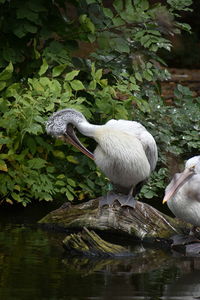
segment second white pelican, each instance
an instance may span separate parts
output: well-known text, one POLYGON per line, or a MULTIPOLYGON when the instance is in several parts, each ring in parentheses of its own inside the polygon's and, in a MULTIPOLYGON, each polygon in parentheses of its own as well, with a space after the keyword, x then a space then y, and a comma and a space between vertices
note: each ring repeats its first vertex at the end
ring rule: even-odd
POLYGON ((186 161, 185 170, 181 173, 175 174, 170 183, 167 187, 165 191, 165 196, 163 200, 163 203, 167 202, 169 208, 173 213, 177 217, 193 225, 193 228, 190 234, 194 232, 196 227, 200 226, 200 156, 195 156, 186 161))

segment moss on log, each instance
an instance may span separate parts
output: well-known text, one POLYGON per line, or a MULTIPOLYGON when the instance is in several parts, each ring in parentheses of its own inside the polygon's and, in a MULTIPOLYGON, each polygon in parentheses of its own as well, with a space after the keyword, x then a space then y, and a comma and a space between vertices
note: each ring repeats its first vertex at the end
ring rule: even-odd
POLYGON ((94 199, 82 204, 74 205, 67 204, 62 206, 58 209, 51 212, 38 222, 52 227, 73 230, 77 229, 82 230, 84 226, 91 230, 110 231, 120 234, 126 234, 138 240, 145 241, 152 240, 154 241, 165 238, 169 238, 173 235, 178 233, 180 227, 189 226, 178 220, 165 215, 146 203, 137 201, 135 209, 127 207, 121 207, 117 200, 112 207, 105 206, 99 209, 99 199, 94 199))
POLYGON ((69 252, 75 255, 83 255, 92 257, 96 256, 103 257, 112 257, 131 256, 132 254, 125 248, 119 245, 113 244, 110 243, 104 240, 93 231, 89 231, 88 229, 84 227, 82 231, 82 232, 70 234, 71 235, 67 235, 63 241, 63 247, 69 252))

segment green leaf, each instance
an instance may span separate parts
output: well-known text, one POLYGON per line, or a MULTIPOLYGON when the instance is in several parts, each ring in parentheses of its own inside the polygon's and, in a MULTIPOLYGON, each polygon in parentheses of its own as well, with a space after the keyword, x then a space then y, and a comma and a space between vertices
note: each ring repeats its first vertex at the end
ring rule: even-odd
MULTIPOLYGON (((7 198, 6 197, 6 202, 12 205, 13 203, 13 201, 11 199, 7 198)), ((0 1, 1 1, 2 0, 0 0, 0 1)))
POLYGON ((28 147, 30 152, 34 155, 36 152, 37 146, 35 140, 32 136, 28 136, 26 140, 27 147, 28 147))
POLYGON ((153 77, 147 70, 144 70, 142 74, 145 79, 149 81, 150 81, 154 78, 153 77))
POLYGON ((95 26, 88 16, 86 14, 82 14, 81 16, 80 14, 79 20, 83 27, 84 28, 87 30, 87 29, 92 33, 96 32, 95 31, 95 26))
POLYGON ((65 80, 70 81, 72 80, 79 74, 80 70, 74 70, 66 74, 65 79, 65 80))
POLYGON ((179 91, 184 95, 188 96, 192 96, 192 92, 188 87, 184 86, 183 86, 180 84, 177 85, 177 90, 179 91))
POLYGON ((42 64, 38 73, 40 76, 44 74, 48 69, 48 65, 46 60, 47 59, 43 58, 43 64, 42 64))
POLYGON ((14 84, 10 84, 7 88, 5 92, 5 97, 14 97, 14 98, 18 97, 18 91, 22 90, 21 89, 21 84, 19 83, 12 83, 14 84))
POLYGON ((34 159, 30 159, 28 162, 29 167, 33 169, 40 169, 44 167, 47 163, 47 161, 43 159, 39 158, 32 158, 34 159))
POLYGON ((139 39, 146 34, 146 30, 141 30, 137 31, 137 33, 135 34, 135 38, 138 39, 139 39))
POLYGON ((114 26, 120 26, 125 24, 124 20, 120 17, 116 16, 118 17, 114 17, 112 20, 114 26))
POLYGON ((4 89, 6 86, 6 82, 0 81, 0 91, 4 89))
POLYGON ((56 177, 59 179, 64 179, 65 177, 65 175, 63 174, 61 174, 56 177))
POLYGON ((119 14, 123 11, 123 1, 121 0, 115 0, 113 4, 114 7, 119 14))
POLYGON ((64 64, 57 66, 53 68, 52 75, 53 77, 57 77, 58 76, 64 71, 67 66, 67 64, 64 64))
POLYGON ((189 24, 176 22, 176 26, 180 27, 179 28, 188 32, 191 33, 191 26, 189 24))
POLYGON ((6 164, 5 161, 1 160, 0 161, 0 171, 7 172, 8 172, 8 169, 6 164))
POLYGON ((4 138, 0 138, 0 145, 4 144, 8 144, 13 140, 7 137, 2 137, 4 138))
POLYGON ((17 11, 17 18, 20 19, 26 19, 37 24, 40 24, 41 26, 41 20, 40 22, 38 14, 30 10, 28 7, 24 6, 20 6, 19 10, 18 8, 17 11))
POLYGON ((70 178, 67 178, 67 182, 70 186, 75 187, 76 187, 76 182, 70 178))
POLYGON ((101 79, 100 82, 101 85, 105 87, 108 86, 108 79, 101 79))
POLYGON ((98 81, 101 79, 102 75, 102 69, 100 69, 96 71, 95 75, 95 79, 98 81))
POLYGON ((70 81, 70 84, 73 90, 77 91, 80 90, 85 89, 85 88, 81 81, 79 80, 72 80, 74 81, 70 81))
POLYGON ((68 200, 71 201, 75 198, 74 197, 71 192, 67 189, 66 191, 66 195, 68 200))
POLYGON ((103 7, 103 11, 105 16, 111 18, 112 20, 113 16, 113 11, 112 13, 111 9, 103 7))
POLYGON ((53 199, 51 195, 47 193, 43 193, 42 199, 44 199, 46 201, 52 201, 53 199))
POLYGON ((115 38, 110 40, 110 45, 114 50, 119 52, 121 53, 126 52, 124 53, 128 53, 130 52, 130 48, 127 41, 125 39, 121 38, 115 38))
POLYGON ((96 39, 97 38, 95 34, 89 33, 87 36, 89 41, 91 42, 89 43, 94 43, 96 39))
POLYGON ((44 124, 44 117, 43 119, 40 115, 36 115, 34 118, 34 120, 38 122, 39 123, 44 124))
POLYGON ((135 76, 137 80, 142 82, 142 77, 140 73, 138 71, 137 73, 136 71, 135 76))
POLYGON ((12 76, 13 70, 13 66, 11 62, 10 62, 6 68, 0 73, 0 80, 2 81, 10 79, 12 76))
POLYGON ((34 123, 29 126, 31 127, 26 128, 26 132, 28 132, 36 135, 43 132, 42 126, 38 124, 34 123))
POLYGON ((40 53, 37 48, 37 42, 36 38, 34 38, 33 43, 34 52, 35 56, 35 59, 39 59, 41 55, 40 54, 40 53))
POLYGON ((146 0, 141 0, 140 3, 140 7, 144 10, 148 10, 149 8, 149 2, 146 0))
POLYGON ((66 183, 63 181, 59 180, 55 182, 55 185, 62 186, 66 186, 66 183))
POLYGON ((28 34, 29 33, 36 33, 38 28, 37 26, 31 24, 29 21, 23 20, 24 21, 20 21, 14 29, 13 31, 15 35, 19 38, 21 38, 28 34))
POLYGON ((79 19, 80 23, 85 23, 87 19, 87 15, 85 14, 81 14, 83 15, 80 15, 79 19))
POLYGON ((79 162, 76 157, 75 157, 71 155, 69 155, 68 157, 67 155, 67 160, 71 163, 75 164, 79 164, 79 162))
POLYGON ((20 191, 21 189, 19 185, 15 185, 14 188, 14 190, 20 191))
POLYGON ((97 40, 99 48, 102 49, 106 49, 106 50, 110 49, 110 34, 108 32, 104 32, 99 35, 97 40))
POLYGON ((60 159, 64 159, 65 158, 65 154, 61 151, 59 150, 56 150, 52 151, 52 152, 55 158, 56 157, 60 159))
POLYGON ((26 22, 28 23, 24 24, 24 28, 26 31, 26 33, 30 33, 28 32, 32 33, 36 33, 37 31, 37 26, 31 25, 33 24, 26 22))
POLYGON ((88 17, 86 24, 87 27, 92 34, 96 33, 95 32, 95 26, 89 18, 88 17))
POLYGON ((178 10, 187 10, 187 7, 191 5, 192 5, 192 0, 167 0, 167 3, 171 5, 173 9, 178 10))
POLYGON ((23 201, 22 200, 19 195, 19 194, 12 192, 14 193, 11 193, 12 198, 17 201, 19 202, 23 201))
POLYGON ((97 85, 97 84, 96 80, 92 80, 89 85, 88 88, 90 90, 95 90, 97 85))

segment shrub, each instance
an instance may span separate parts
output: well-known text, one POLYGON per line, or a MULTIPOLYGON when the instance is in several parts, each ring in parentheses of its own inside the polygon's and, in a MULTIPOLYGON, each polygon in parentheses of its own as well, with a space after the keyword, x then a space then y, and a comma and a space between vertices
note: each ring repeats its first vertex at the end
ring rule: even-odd
MULTIPOLYGON (((179 85, 175 92, 175 101, 173 106, 167 106, 159 94, 157 80, 167 80, 170 75, 162 65, 166 65, 158 54, 160 49, 171 49, 169 34, 179 33, 181 29, 190 31, 189 26, 176 21, 180 10, 189 10, 191 0, 168 0, 166 7, 160 4, 152 5, 146 0, 114 0, 109 6, 103 0, 67 1, 13 1, 1 0, 1 18, 2 44, 0 48, 0 94, 0 129, 0 190, 1 200, 11 203, 15 200, 25 205, 34 199, 50 201, 55 197, 62 197, 69 200, 77 199, 81 200, 102 194, 107 188, 108 182, 92 162, 70 146, 65 144, 46 135, 44 125, 49 115, 56 110, 68 107, 79 110, 93 123, 102 124, 110 118, 134 119, 140 121, 151 131, 158 143, 160 157, 158 168, 148 185, 144 187, 142 196, 149 198, 158 196, 165 183, 167 163, 166 154, 170 152, 183 157, 196 152, 199 147, 198 131, 199 121, 199 98, 193 98, 190 90, 179 85)), ((93 149, 96 145, 89 139, 81 137, 86 146, 93 149)))

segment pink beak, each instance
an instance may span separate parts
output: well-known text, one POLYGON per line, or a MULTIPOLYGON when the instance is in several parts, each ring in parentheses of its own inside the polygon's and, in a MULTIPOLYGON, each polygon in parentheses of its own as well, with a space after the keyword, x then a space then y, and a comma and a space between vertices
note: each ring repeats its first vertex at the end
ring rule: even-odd
POLYGON ((162 202, 163 204, 169 200, 185 182, 186 180, 194 174, 194 168, 192 167, 190 168, 186 168, 182 173, 178 179, 165 195, 163 200, 162 202))

